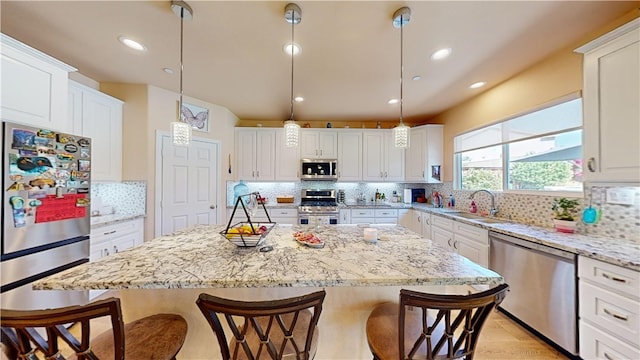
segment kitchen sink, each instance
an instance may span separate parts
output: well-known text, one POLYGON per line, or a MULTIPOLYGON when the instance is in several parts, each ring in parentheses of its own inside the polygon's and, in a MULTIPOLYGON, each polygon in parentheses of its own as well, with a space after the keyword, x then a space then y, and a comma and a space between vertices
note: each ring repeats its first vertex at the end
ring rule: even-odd
POLYGON ((495 218, 485 217, 473 214, 462 212, 450 212, 449 214, 456 216, 483 223, 502 223, 506 222, 506 220, 495 218))

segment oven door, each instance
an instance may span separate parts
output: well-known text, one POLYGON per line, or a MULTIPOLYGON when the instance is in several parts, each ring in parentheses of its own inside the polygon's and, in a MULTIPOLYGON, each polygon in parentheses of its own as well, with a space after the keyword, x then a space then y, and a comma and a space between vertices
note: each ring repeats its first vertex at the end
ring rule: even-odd
POLYGON ((338 224, 338 218, 339 218, 338 214, 323 214, 299 213, 298 218, 298 223, 301 225, 334 225, 338 224))

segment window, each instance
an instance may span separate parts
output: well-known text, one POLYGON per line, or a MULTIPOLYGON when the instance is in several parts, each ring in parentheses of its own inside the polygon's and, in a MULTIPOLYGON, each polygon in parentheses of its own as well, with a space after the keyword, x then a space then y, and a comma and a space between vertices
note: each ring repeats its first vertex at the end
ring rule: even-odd
POLYGON ((465 190, 475 190, 479 189, 519 191, 582 191, 582 100, 572 95, 571 100, 563 99, 545 108, 454 137, 455 173, 456 187, 465 190))

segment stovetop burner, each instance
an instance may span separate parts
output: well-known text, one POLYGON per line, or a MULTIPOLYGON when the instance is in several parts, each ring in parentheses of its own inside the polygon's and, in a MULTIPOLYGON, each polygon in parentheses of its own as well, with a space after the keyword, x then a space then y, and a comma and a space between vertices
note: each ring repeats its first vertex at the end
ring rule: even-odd
POLYGON ((301 213, 338 213, 337 201, 335 194, 335 190, 329 189, 303 189, 301 195, 301 203, 297 210, 301 213))

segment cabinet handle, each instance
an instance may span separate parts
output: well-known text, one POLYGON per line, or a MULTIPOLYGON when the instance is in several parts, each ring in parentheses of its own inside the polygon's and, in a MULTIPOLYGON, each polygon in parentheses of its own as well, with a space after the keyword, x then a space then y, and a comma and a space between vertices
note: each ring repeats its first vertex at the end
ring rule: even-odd
POLYGON ((449 240, 448 238, 448 244, 451 248, 452 246, 451 239, 452 241, 451 237, 449 240))
POLYGON ((384 173, 385 175, 384 176, 385 178, 388 177, 388 172, 385 171, 384 173))
POLYGON ((610 275, 606 273, 602 273, 602 276, 606 278, 607 279, 622 283, 627 283, 627 280, 610 275))
POLYGON ((104 251, 104 255, 107 256, 111 255, 110 254, 108 249, 106 248, 102 251, 104 251))
POLYGON ((604 313, 616 319, 624 321, 628 321, 628 317, 617 314, 608 310, 609 309, 604 308, 604 313))
POLYGON ((615 360, 614 358, 609 355, 605 352, 604 355, 605 358, 609 360, 615 360))
POLYGON ((111 231, 103 233, 103 235, 107 235, 111 234, 116 233, 116 230, 112 230, 114 231, 111 231))
POLYGON ((458 246, 457 248, 458 241, 454 241, 453 246, 454 249, 458 250, 458 246))
POLYGON ((260 178, 259 177, 259 171, 256 171, 256 177, 260 178))
POLYGON ((320 149, 320 155, 323 155, 323 151, 324 150, 320 149))
POLYGON ((595 159, 594 157, 590 157, 587 163, 588 170, 592 172, 596 172, 595 165, 595 159))
POLYGON ((114 249, 114 253, 118 253, 119 251, 117 247, 117 246, 114 245, 113 247, 114 249))
POLYGON ((418 214, 417 219, 418 223, 420 223, 421 222, 421 218, 418 214))

